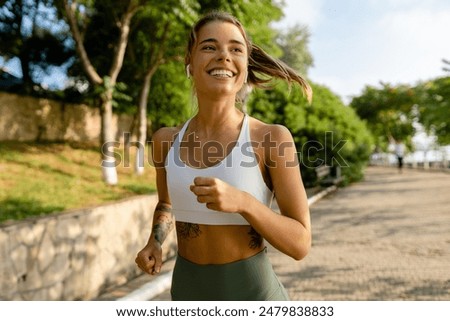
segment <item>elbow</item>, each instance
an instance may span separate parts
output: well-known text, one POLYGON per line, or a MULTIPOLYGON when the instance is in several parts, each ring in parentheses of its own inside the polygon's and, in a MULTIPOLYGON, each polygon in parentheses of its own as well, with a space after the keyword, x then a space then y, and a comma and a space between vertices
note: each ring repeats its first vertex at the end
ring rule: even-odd
POLYGON ((297 246, 295 251, 291 256, 294 260, 299 261, 303 259, 307 256, 310 251, 312 244, 312 240, 310 234, 306 239, 301 241, 298 246, 297 246))
POLYGON ((292 256, 291 256, 294 260, 299 261, 305 258, 309 252, 310 248, 311 247, 302 247, 302 249, 298 251, 297 250, 295 254, 294 252, 292 256))

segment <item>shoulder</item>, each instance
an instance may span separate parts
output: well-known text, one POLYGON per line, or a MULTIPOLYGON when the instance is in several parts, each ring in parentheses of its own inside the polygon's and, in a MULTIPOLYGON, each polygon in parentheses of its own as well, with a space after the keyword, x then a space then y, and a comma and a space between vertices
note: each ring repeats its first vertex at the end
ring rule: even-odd
POLYGON ((293 140, 292 135, 288 128, 282 125, 276 124, 268 124, 250 116, 249 122, 252 140, 259 142, 263 142, 268 141, 279 144, 285 142, 292 142, 293 140))
POLYGON ((173 142, 173 141, 175 137, 179 132, 181 128, 181 126, 177 126, 179 127, 163 127, 159 129, 155 132, 153 133, 152 138, 153 143, 171 142, 173 142))
POLYGON ((165 159, 173 143, 175 138, 178 134, 182 127, 182 125, 175 127, 163 127, 154 132, 151 139, 152 149, 153 161, 156 167, 163 167, 164 165, 165 159))
POLYGON ((286 167, 285 164, 291 164, 298 165, 297 153, 293 137, 288 128, 282 125, 274 124, 267 124, 254 118, 251 118, 250 123, 252 145, 256 147, 254 149, 264 162, 265 166, 271 168, 279 168, 286 167))

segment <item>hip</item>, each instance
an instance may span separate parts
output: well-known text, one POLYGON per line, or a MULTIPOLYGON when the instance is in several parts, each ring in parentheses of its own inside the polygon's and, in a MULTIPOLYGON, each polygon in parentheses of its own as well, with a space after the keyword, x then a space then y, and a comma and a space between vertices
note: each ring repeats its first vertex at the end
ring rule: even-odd
POLYGON ((267 255, 267 248, 248 258, 225 264, 196 264, 178 255, 174 269, 171 292, 173 300, 210 300, 214 301, 231 300, 237 301, 240 300, 262 301, 267 300, 289 300, 288 296, 283 286, 280 282, 274 271, 267 255))

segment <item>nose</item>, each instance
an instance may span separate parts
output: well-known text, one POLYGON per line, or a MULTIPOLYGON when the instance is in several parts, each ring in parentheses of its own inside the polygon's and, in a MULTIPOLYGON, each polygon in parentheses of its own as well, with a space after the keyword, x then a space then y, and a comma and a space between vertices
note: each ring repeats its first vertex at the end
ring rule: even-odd
POLYGON ((218 50, 217 60, 220 61, 224 61, 222 60, 229 61, 230 61, 229 54, 227 50, 220 50, 219 52, 218 50))

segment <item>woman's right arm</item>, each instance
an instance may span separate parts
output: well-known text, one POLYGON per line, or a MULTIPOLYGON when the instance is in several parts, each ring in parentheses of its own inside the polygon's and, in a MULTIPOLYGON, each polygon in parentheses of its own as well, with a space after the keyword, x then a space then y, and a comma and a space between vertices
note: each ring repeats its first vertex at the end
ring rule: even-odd
POLYGON ((153 161, 156 171, 156 182, 158 194, 158 202, 154 212, 152 230, 146 246, 137 254, 135 261, 139 268, 143 271, 150 274, 155 274, 159 273, 162 265, 162 244, 175 225, 171 211, 171 204, 166 181, 166 173, 164 165, 166 157, 173 139, 173 128, 163 128, 154 133, 152 140, 152 155, 153 161))

